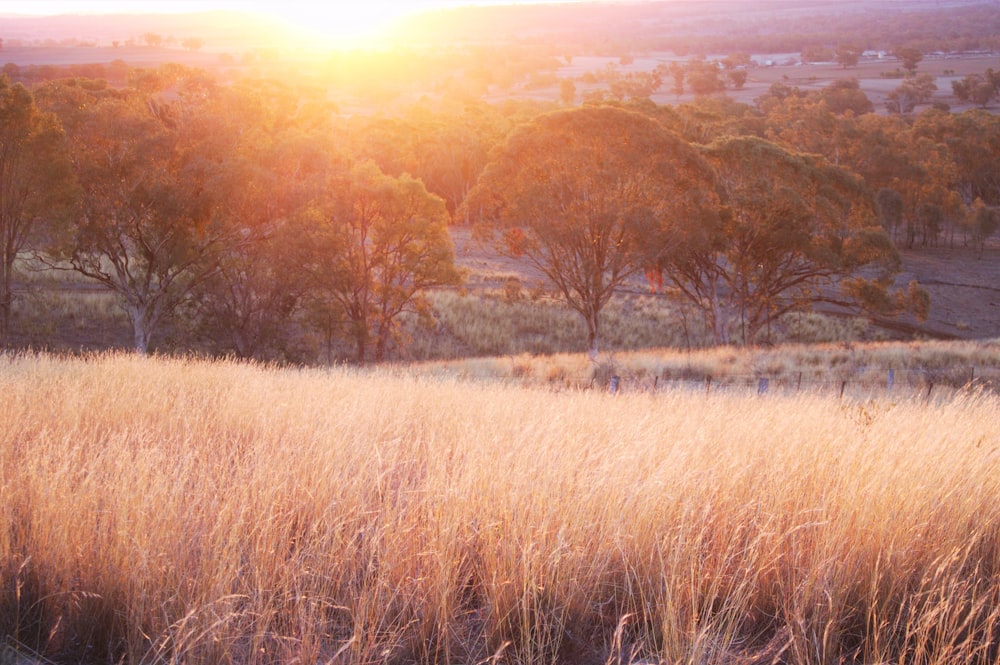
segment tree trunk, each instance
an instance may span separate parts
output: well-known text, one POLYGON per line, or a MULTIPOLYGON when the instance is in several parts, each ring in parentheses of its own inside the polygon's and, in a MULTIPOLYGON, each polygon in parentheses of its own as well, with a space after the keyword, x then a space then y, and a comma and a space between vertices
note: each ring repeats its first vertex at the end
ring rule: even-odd
POLYGON ((0 299, 0 348, 6 348, 8 341, 9 328, 13 305, 13 267, 15 256, 13 252, 8 249, 3 258, 3 263, 0 267, 0 299))
POLYGON ((4 348, 7 346, 9 330, 9 323, 12 309, 11 292, 9 285, 5 283, 0 291, 0 348, 4 348))
POLYGON ((151 334, 151 327, 148 320, 148 312, 146 309, 136 305, 129 305, 128 312, 133 328, 133 332, 134 350, 141 355, 146 355, 148 351, 149 342, 151 334))
POLYGON ((597 361, 599 354, 599 327, 598 314, 593 312, 584 316, 588 332, 588 357, 593 362, 597 361))
POLYGON ((355 323, 356 360, 359 365, 363 365, 365 361, 367 342, 367 330, 363 324, 356 322, 355 323))
POLYGON ((380 325, 376 340, 374 355, 374 359, 376 363, 380 363, 384 360, 389 341, 389 332, 388 323, 383 321, 380 325))
POLYGON ((713 341, 715 345, 728 345, 730 341, 729 334, 729 322, 718 292, 718 285, 714 280, 711 285, 710 298, 710 312, 713 341))

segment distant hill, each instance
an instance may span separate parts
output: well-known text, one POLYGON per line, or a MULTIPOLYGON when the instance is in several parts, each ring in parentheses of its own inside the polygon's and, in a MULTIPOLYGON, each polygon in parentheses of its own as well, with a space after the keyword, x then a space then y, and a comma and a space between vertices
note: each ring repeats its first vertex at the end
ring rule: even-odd
POLYGON ((1000 4, 986 0, 809 0, 794 2, 787 0, 660 0, 643 2, 601 2, 538 4, 499 4, 492 6, 467 6, 427 12, 410 18, 400 28, 400 34, 418 35, 427 43, 471 43, 544 38, 547 45, 592 43, 610 52, 675 50, 678 55, 703 54, 800 52, 804 46, 819 44, 830 45, 849 40, 866 44, 870 48, 891 48, 902 45, 923 47, 926 51, 990 48, 997 44, 1000 21, 1000 4))
MULTIPOLYGON (((633 52, 674 50, 677 54, 777 53, 798 52, 808 45, 831 45, 849 39, 873 48, 890 48, 901 45, 916 46, 926 51, 1000 49, 1000 4, 987 0, 808 0, 794 3, 787 0, 763 0, 751 3, 740 0, 657 0, 642 2, 609 1, 599 2, 475 5, 430 11, 412 16, 399 23, 394 37, 412 45, 444 45, 534 41, 581 56, 581 44, 592 54, 619 55, 622 50, 633 52)), ((295 31, 293 24, 277 22, 274 17, 250 12, 219 11, 177 14, 70 15, 43 17, 4 15, 0 8, 0 36, 6 45, 51 45, 79 42, 97 45, 140 44, 145 33, 155 33, 165 38, 167 46, 191 37, 203 40, 205 50, 222 52, 240 48, 269 48, 288 44, 295 31)))
POLYGON ((202 40, 204 50, 221 51, 239 48, 270 47, 280 43, 294 33, 295 28, 290 24, 277 23, 274 17, 250 12, 219 11, 177 14, 126 14, 106 15, 84 14, 49 16, 0 15, 0 36, 6 46, 33 45, 66 45, 77 43, 108 46, 115 42, 125 45, 144 44, 144 34, 153 33, 163 37, 165 45, 179 45, 184 39, 195 38, 202 40))

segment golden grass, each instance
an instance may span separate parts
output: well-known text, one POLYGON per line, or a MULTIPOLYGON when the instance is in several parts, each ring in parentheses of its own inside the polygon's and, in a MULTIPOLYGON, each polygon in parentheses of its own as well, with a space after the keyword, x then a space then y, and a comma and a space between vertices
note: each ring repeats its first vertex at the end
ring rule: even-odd
POLYGON ((640 660, 691 663, 994 662, 1000 653, 1000 467, 1000 400, 986 393, 967 394, 946 402, 841 400, 815 393, 767 397, 678 391, 613 396, 597 391, 560 392, 411 374, 404 371, 286 370, 250 365, 105 355, 79 359, 26 355, 0 357, 0 610, 0 632, 52 657, 89 662, 162 663, 626 663, 640 660))

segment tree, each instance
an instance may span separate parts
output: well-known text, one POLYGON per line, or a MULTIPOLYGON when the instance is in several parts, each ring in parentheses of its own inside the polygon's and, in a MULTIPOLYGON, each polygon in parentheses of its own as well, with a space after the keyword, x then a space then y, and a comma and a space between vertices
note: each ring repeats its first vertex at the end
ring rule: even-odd
POLYGON ((836 47, 834 55, 836 62, 846 69, 850 67, 855 67, 858 63, 863 49, 856 45, 850 44, 841 44, 836 47))
POLYGON ((289 346, 295 332, 295 315, 302 307, 311 287, 303 266, 309 255, 308 239, 310 230, 297 220, 275 220, 265 234, 261 234, 256 242, 234 244, 220 252, 217 270, 196 289, 188 301, 190 315, 196 333, 210 343, 213 350, 243 358, 271 359, 290 356, 289 346))
POLYGON ((309 230, 295 213, 310 187, 318 164, 327 162, 326 152, 331 150, 329 122, 283 85, 257 81, 244 81, 231 86, 186 85, 184 94, 202 99, 197 112, 190 118, 191 136, 202 137, 188 167, 209 197, 211 215, 218 227, 231 229, 235 241, 220 246, 213 261, 217 269, 193 290, 187 304, 195 332, 208 341, 215 351, 235 354, 242 358, 288 357, 296 325, 295 314, 300 310, 308 292, 308 276, 303 267, 309 256, 309 230))
POLYGON ((752 65, 753 61, 749 53, 745 52, 739 52, 737 53, 732 53, 720 61, 726 71, 749 67, 752 65))
MULTIPOLYGON (((430 191, 444 199, 449 213, 456 220, 462 203, 474 185, 489 159, 490 152, 509 129, 509 121, 501 116, 488 104, 478 102, 465 104, 459 109, 445 109, 437 114, 419 114, 414 111, 407 116, 415 135, 415 164, 410 173, 422 180, 430 191)), ((405 171, 391 175, 402 175, 405 171)))
POLYGON ((977 199, 969 210, 967 223, 971 228, 975 244, 981 257, 984 250, 986 240, 995 233, 1000 226, 1000 211, 996 208, 985 205, 982 200, 977 199))
POLYGON ((372 159, 384 173, 397 177, 407 173, 422 180, 430 192, 444 198, 449 212, 454 217, 488 160, 490 151, 502 138, 508 130, 511 120, 502 116, 493 106, 479 102, 470 102, 433 111, 422 105, 410 108, 401 118, 351 118, 343 131, 350 142, 348 151, 359 160, 372 159))
POLYGON ((987 69, 985 74, 970 74, 962 79, 952 81, 953 93, 962 101, 968 101, 984 108, 996 97, 1000 88, 1000 73, 996 73, 991 69, 987 69))
POLYGON ((923 54, 921 50, 913 47, 902 47, 894 49, 893 53, 900 61, 903 68, 907 70, 912 75, 916 70, 919 63, 923 58, 923 54))
MULTIPOLYGON (((678 99, 684 92, 684 86, 686 74, 685 69, 679 62, 674 61, 667 67, 665 72, 661 72, 661 76, 664 73, 669 73, 672 78, 673 82, 671 89, 678 99)), ((663 65, 658 65, 657 69, 664 67, 663 65)))
POLYGON ((72 180, 62 129, 54 115, 40 111, 29 91, 21 84, 10 84, 6 77, 0 75, 0 345, 6 345, 13 300, 14 263, 42 222, 54 221, 68 211, 73 201, 72 180))
POLYGON ((735 89, 742 90, 748 78, 748 72, 744 69, 735 69, 727 72, 727 77, 730 81, 735 89))
POLYGON ((882 226, 891 237, 895 235, 896 230, 901 224, 903 217, 904 202, 902 196, 894 190, 887 188, 880 188, 876 195, 876 204, 882 226))
POLYGON ((858 80, 853 79, 840 79, 832 82, 821 91, 820 95, 830 111, 838 115, 843 115, 849 112, 854 115, 859 115, 872 112, 874 108, 870 100, 861 89, 858 80))
MULTIPOLYGON (((222 223, 213 213, 218 207, 210 189, 204 186, 202 170, 196 167, 213 137, 193 132, 182 103, 172 104, 130 88, 109 96, 85 99, 86 103, 63 104, 74 170, 80 189, 80 210, 67 237, 51 249, 55 267, 66 265, 117 293, 132 324, 134 347, 140 354, 148 351, 152 335, 198 285, 218 271, 218 251, 243 240, 243 233, 222 223)), ((56 100, 60 91, 49 91, 56 100)))
POLYGON ((688 63, 686 74, 687 85, 696 96, 704 96, 724 91, 725 87, 724 83, 720 76, 719 67, 713 62, 695 60, 688 63))
POLYGON ((754 342, 765 328, 782 315, 824 301, 867 306, 876 304, 875 294, 885 294, 900 260, 877 220, 867 189, 859 178, 810 155, 792 153, 762 139, 726 137, 705 147, 705 156, 716 168, 729 214, 710 234, 701 227, 687 233, 657 265, 669 281, 704 313, 716 343, 729 343, 737 325, 745 344, 754 342), (856 277, 838 296, 837 284, 864 266, 874 273, 868 278, 856 277))
POLYGON ((982 199, 985 204, 995 206, 1000 205, 1000 171, 996 168, 1000 155, 1000 118, 983 110, 977 109, 957 114, 941 112, 934 110, 920 114, 915 120, 913 130, 918 137, 930 140, 936 144, 945 146, 955 165, 956 180, 955 185, 966 206, 972 205, 977 198, 982 199))
POLYGON ((922 74, 905 81, 897 88, 888 94, 886 100, 886 108, 890 113, 901 114, 908 114, 912 112, 917 104, 927 103, 938 88, 931 74, 922 74))
POLYGON ((636 272, 655 262, 674 224, 717 215, 718 206, 711 171, 693 147, 646 116, 612 107, 587 107, 543 115, 514 131, 487 167, 465 204, 478 224, 476 231, 509 257, 522 257, 541 272, 585 322, 589 355, 596 360, 600 346, 600 313, 617 288, 636 272))
POLYGON ((303 212, 314 231, 312 242, 315 251, 308 267, 326 305, 344 314, 355 349, 356 362, 365 363, 370 350, 376 363, 384 359, 391 342, 398 340, 398 316, 407 311, 425 314, 428 306, 423 294, 429 288, 460 283, 460 276, 454 265, 453 247, 447 229, 448 215, 443 200, 427 191, 422 182, 406 175, 397 178, 386 175, 370 160, 356 165, 346 172, 334 167, 303 212))
POLYGON ((648 99, 662 86, 662 79, 657 69, 650 72, 631 72, 623 74, 614 69, 608 73, 607 80, 609 85, 608 92, 610 98, 619 101, 627 99, 637 100, 648 99))

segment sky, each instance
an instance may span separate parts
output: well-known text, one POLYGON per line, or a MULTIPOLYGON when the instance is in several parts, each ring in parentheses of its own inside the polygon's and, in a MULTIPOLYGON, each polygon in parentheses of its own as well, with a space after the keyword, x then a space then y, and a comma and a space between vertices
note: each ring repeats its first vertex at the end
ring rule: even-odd
MULTIPOLYGON (((95 13, 180 13, 218 9, 250 10, 279 13, 284 9, 302 13, 319 10, 326 13, 355 11, 358 5, 376 6, 382 12, 395 15, 440 8, 468 5, 501 4, 536 4, 553 0, 366 0, 349 2, 335 2, 311 0, 131 0, 4 0, 0 5, 1 13, 36 15, 95 13)), ((554 0, 556 2, 565 2, 569 0, 554 0)))
MULTIPOLYGON (((0 0, 0 13, 32 15, 142 13, 186 13, 221 9, 251 11, 268 14, 298 25, 317 38, 341 40, 352 39, 363 41, 375 36, 390 26, 393 21, 408 15, 430 10, 467 5, 512 4, 535 4, 554 0, 352 0, 348 1, 310 0, 54 0, 0 0)), ((587 0, 555 0, 561 2, 587 0)))

